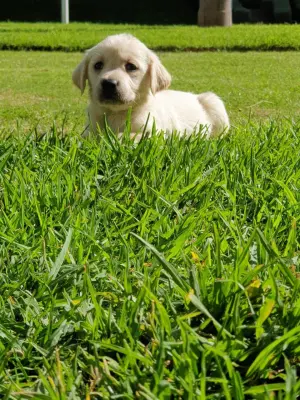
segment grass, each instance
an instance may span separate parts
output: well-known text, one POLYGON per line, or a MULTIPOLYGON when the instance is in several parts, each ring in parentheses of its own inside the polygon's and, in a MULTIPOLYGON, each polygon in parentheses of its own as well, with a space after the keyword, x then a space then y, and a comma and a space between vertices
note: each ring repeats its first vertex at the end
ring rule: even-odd
POLYGON ((286 122, 281 124, 268 124, 261 128, 250 125, 221 140, 206 141, 198 136, 185 140, 174 136, 166 140, 159 136, 134 144, 126 138, 121 146, 109 129, 99 142, 85 141, 72 134, 62 139, 59 127, 55 127, 45 135, 8 135, 0 142, 0 315, 0 391, 5 399, 67 399, 116 398, 167 399, 171 398, 202 399, 266 399, 276 395, 281 399, 295 399, 300 393, 299 377, 300 357, 299 235, 300 173, 300 126, 286 122))
MULTIPOLYGON (((108 128, 98 141, 85 141, 80 136, 85 116, 86 93, 82 98, 71 82, 71 72, 83 54, 57 52, 1 51, 0 59, 0 397, 8 400, 123 399, 274 399, 295 400, 300 394, 300 248, 299 237, 300 193, 300 106, 297 88, 300 61, 298 52, 203 52, 160 52, 163 63, 173 75, 172 88, 197 92, 212 90, 223 96, 233 125, 230 136, 208 141, 196 135, 182 140, 175 134, 165 140, 159 134, 134 145, 128 138, 130 122, 121 144, 108 128)), ((199 49, 204 44, 211 48, 250 49, 249 45, 264 49, 298 49, 299 26, 236 26, 231 29, 201 29, 194 27, 157 27, 129 26, 131 30, 152 47, 184 49, 190 47, 199 49)), ((92 45, 109 33, 127 30, 124 26, 73 24, 67 27, 56 24, 22 24, 0 23, 1 48, 83 49, 92 45)))
MULTIPOLYGON (((248 53, 204 53, 200 55, 196 53, 164 53, 160 54, 162 61, 171 73, 173 77, 172 88, 197 92, 212 90, 219 94, 225 101, 233 125, 239 125, 250 118, 257 121, 272 118, 290 118, 299 119, 300 101, 296 83, 299 79, 300 52, 288 52, 284 53, 272 52, 266 53, 250 52, 248 53)), ((82 58, 82 54, 74 54, 38 52, 0 52, 0 124, 7 129, 13 129, 18 123, 31 129, 34 124, 40 124, 42 129, 47 129, 55 117, 61 125, 63 117, 67 116, 67 125, 72 131, 74 126, 82 127, 84 123, 87 100, 87 93, 82 98, 78 89, 72 84, 71 77, 72 70, 82 58)))
POLYGON ((116 25, 73 23, 67 26, 57 23, 41 23, 37 24, 21 23, 10 23, 0 22, 0 49, 18 50, 22 49, 74 51, 81 51, 93 46, 108 35, 123 32, 128 32, 135 35, 150 47, 156 50, 192 50, 196 51, 207 50, 228 50, 232 51, 267 50, 300 50, 300 25, 238 25, 228 28, 200 28, 196 26, 160 26, 126 25, 122 24, 116 25))

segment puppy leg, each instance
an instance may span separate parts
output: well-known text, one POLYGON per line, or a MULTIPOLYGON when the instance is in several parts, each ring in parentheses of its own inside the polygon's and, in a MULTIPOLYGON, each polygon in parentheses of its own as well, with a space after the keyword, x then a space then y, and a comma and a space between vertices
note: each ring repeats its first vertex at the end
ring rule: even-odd
POLYGON ((211 121, 211 132, 210 136, 215 137, 221 134, 229 129, 230 125, 229 118, 224 105, 223 101, 215 94, 211 92, 206 92, 198 95, 198 100, 200 104, 201 104, 208 115, 211 121))

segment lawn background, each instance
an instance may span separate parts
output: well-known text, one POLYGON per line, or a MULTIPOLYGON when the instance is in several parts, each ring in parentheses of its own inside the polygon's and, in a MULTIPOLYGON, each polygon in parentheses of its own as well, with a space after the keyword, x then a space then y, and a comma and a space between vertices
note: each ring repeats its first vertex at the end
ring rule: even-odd
MULTIPOLYGON (((169 53, 160 53, 161 60, 173 76, 172 89, 192 91, 198 93, 209 90, 218 93, 224 100, 229 113, 232 125, 236 126, 249 120, 260 122, 272 118, 285 118, 297 120, 300 114, 299 84, 300 80, 300 52, 261 52, 233 53, 229 52, 197 53, 169 53)), ((82 54, 77 53, 49 52, 15 52, 5 51, 0 54, 0 124, 7 129, 15 128, 17 123, 21 123, 25 129, 37 123, 43 130, 56 118, 60 124, 63 118, 67 118, 66 127, 72 130, 75 124, 81 130, 84 123, 87 100, 87 93, 81 97, 80 92, 73 84, 71 78, 72 71, 82 58, 82 54)))
POLYGON ((108 35, 125 32, 134 34, 148 46, 156 50, 186 50, 191 49, 195 51, 204 50, 236 50, 240 51, 255 50, 300 50, 300 25, 236 25, 226 28, 221 27, 205 28, 200 28, 196 26, 158 26, 114 24, 94 24, 74 23, 67 25, 56 23, 40 23, 34 24, 22 23, 0 22, 0 48, 7 49, 33 49, 75 51, 84 50, 94 45, 108 35))
POLYGON ((71 73, 83 55, 71 52, 75 50, 84 50, 94 45, 108 34, 126 31, 135 34, 151 48, 163 50, 159 55, 173 77, 172 89, 192 91, 198 93, 209 90, 215 91, 224 99, 230 115, 231 122, 235 126, 249 120, 256 121, 279 117, 298 119, 300 112, 299 87, 300 78, 299 57, 300 30, 298 25, 236 25, 230 28, 202 28, 190 26, 163 26, 151 27, 135 25, 104 25, 77 23, 68 25, 44 23, 34 24, 1 22, 0 27, 0 48, 27 49, 15 52, 5 51, 0 54, 0 121, 3 127, 14 127, 17 120, 25 127, 38 122, 42 129, 54 119, 66 119, 66 127, 72 129, 77 122, 80 127, 84 122, 84 111, 87 101, 86 95, 81 98, 71 81, 71 73), (45 50, 58 50, 62 52, 33 51, 41 48, 45 50), (185 51, 167 52, 175 47, 185 51), (247 52, 225 51, 243 49, 247 52), (210 49, 215 51, 205 52, 200 49, 210 49), (255 52, 255 48, 266 51, 255 52), (195 49, 196 53, 186 50, 195 49), (283 51, 273 51, 279 48, 283 51), (66 50, 71 53, 61 51, 66 50))

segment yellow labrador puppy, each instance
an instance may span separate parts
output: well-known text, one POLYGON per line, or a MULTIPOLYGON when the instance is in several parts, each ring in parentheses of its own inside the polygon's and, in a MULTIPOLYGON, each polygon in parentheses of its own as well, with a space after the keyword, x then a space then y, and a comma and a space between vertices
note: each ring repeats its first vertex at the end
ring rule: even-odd
POLYGON ((88 80, 90 92, 90 103, 88 107, 88 123, 84 135, 86 136, 91 132, 97 132, 97 127, 104 128, 104 115, 108 124, 114 132, 120 133, 124 130, 128 109, 132 109, 131 125, 133 132, 137 133, 143 131, 147 120, 149 125, 145 128, 151 131, 154 120, 157 130, 169 133, 175 130, 182 134, 191 134, 204 125, 207 136, 216 136, 229 128, 229 119, 222 100, 216 95, 210 92, 195 94, 167 89, 171 82, 171 77, 156 55, 134 36, 127 34, 117 34, 109 37, 87 51, 82 61, 73 72, 73 81, 83 94, 88 80))

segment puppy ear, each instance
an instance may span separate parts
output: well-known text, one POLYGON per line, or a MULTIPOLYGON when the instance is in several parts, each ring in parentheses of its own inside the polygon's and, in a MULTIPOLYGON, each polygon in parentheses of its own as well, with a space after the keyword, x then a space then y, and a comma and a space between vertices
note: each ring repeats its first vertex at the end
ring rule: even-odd
POLYGON ((81 90, 81 94, 83 94, 84 90, 85 90, 87 77, 89 58, 87 52, 83 60, 78 65, 73 72, 72 77, 73 83, 81 90))
POLYGON ((159 91, 167 89, 170 86, 171 82, 171 76, 166 69, 162 64, 157 56, 152 52, 150 54, 150 68, 151 90, 153 94, 154 94, 159 91))

